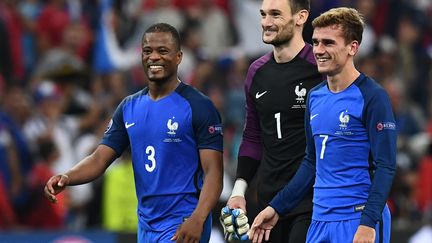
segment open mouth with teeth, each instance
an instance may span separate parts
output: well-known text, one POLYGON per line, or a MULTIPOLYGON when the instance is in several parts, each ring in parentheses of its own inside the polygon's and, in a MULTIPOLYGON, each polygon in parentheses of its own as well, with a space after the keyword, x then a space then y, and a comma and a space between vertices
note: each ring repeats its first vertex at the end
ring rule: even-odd
POLYGON ((161 65, 148 65, 148 70, 154 72, 163 70, 164 67, 161 65))
POLYGON ((324 57, 316 57, 317 62, 322 63, 326 62, 326 61, 330 60, 330 58, 324 57))

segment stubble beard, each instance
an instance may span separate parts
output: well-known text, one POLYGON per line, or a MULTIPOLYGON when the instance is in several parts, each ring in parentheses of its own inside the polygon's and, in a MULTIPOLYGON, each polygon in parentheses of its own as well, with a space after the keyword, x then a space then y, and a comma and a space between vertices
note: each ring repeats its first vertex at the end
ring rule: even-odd
POLYGON ((276 47, 281 46, 283 46, 287 44, 293 39, 294 33, 294 26, 293 21, 291 21, 286 25, 285 25, 281 32, 276 35, 272 40, 266 41, 264 39, 264 33, 262 38, 264 43, 266 44, 270 44, 276 47))

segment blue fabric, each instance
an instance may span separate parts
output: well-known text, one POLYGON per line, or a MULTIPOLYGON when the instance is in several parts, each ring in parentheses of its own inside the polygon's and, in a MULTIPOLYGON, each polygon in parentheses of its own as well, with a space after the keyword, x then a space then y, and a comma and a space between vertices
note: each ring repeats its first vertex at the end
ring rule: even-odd
MULTIPOLYGON (((351 219, 353 220, 335 221, 324 221, 312 220, 311 224, 308 231, 307 236, 306 243, 339 243, 352 242, 355 234, 360 223, 360 219, 351 219)), ((390 243, 391 229, 390 230, 391 223, 391 218, 390 211, 386 205, 382 213, 382 220, 375 226, 375 230, 376 234, 375 243, 390 243)))

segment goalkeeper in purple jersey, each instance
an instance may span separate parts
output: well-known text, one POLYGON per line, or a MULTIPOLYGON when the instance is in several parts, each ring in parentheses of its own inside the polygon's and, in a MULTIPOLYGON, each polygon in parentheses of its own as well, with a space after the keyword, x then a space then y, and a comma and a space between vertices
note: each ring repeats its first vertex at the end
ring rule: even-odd
MULTIPOLYGON (((305 154, 304 115, 306 104, 306 97, 309 91, 323 80, 323 76, 318 72, 312 51, 312 46, 304 41, 302 35, 303 29, 309 15, 309 0, 263 0, 260 10, 263 42, 273 46, 273 51, 266 54, 259 58, 250 65, 245 81, 246 111, 246 122, 239 151, 236 178, 232 194, 226 205, 230 210, 241 209, 243 213, 239 214, 241 222, 244 222, 243 216, 246 212, 245 192, 253 177, 257 177, 257 196, 259 209, 265 208, 278 191, 289 182, 296 172, 305 154)), ((310 222, 312 209, 312 187, 310 187, 308 194, 300 204, 292 211, 284 215, 274 230, 269 241, 275 243, 304 242, 310 222)), ((238 239, 245 235, 245 228, 240 223, 236 232, 238 239)), ((229 231, 232 224, 228 224, 224 227, 229 231)), ((228 218, 222 212, 222 218, 228 218)))
POLYGON ((363 242, 390 242, 391 217, 386 202, 394 177, 396 165, 396 145, 397 135, 396 126, 389 98, 385 90, 372 79, 357 70, 354 64, 354 57, 357 53, 361 42, 364 23, 360 14, 353 8, 338 8, 329 10, 313 20, 313 50, 319 71, 327 76, 326 80, 309 92, 305 117, 305 124, 307 147, 306 156, 293 179, 273 198, 268 207, 259 213, 252 226, 249 237, 255 243, 268 238, 280 215, 290 211, 298 204, 307 192, 310 185, 314 186, 313 212, 311 225, 308 231, 306 242, 358 243, 363 242))
POLYGON ((149 27, 143 35, 142 44, 142 64, 149 81, 149 86, 125 98, 117 108, 100 144, 94 152, 64 174, 52 177, 46 184, 45 193, 49 199, 56 202, 56 195, 69 186, 87 183, 102 175, 109 165, 130 146, 132 155, 136 192, 138 200, 138 243, 167 242, 209 242, 211 228, 211 211, 218 201, 222 188, 223 165, 222 160, 223 141, 220 115, 209 98, 205 96, 194 88, 183 83, 177 78, 177 70, 182 58, 179 35, 175 27, 160 22, 149 27))

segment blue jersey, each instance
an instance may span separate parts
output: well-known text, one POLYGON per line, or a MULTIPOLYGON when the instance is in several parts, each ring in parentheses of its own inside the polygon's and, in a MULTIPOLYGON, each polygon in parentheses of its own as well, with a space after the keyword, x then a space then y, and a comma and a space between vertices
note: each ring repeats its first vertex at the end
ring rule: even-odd
POLYGON ((305 120, 305 124, 307 144, 307 154, 293 182, 287 185, 273 200, 270 204, 279 212, 289 211, 301 198, 305 192, 301 189, 314 182, 313 213, 313 219, 321 221, 337 221, 361 218, 361 224, 373 227, 379 221, 389 193, 395 172, 396 148, 396 125, 387 93, 376 82, 362 74, 354 82, 342 92, 336 93, 331 92, 325 82, 314 88, 309 94, 305 120))
POLYGON ((138 202, 138 216, 140 224, 147 230, 162 231, 173 225, 182 223, 183 217, 188 217, 196 207, 203 182, 203 172, 200 164, 199 149, 211 149, 221 151, 223 146, 221 121, 219 113, 208 98, 190 86, 180 83, 174 92, 159 100, 155 101, 150 98, 146 88, 124 99, 115 111, 111 122, 101 143, 114 149, 119 157, 129 145, 131 149, 136 191, 138 202))

